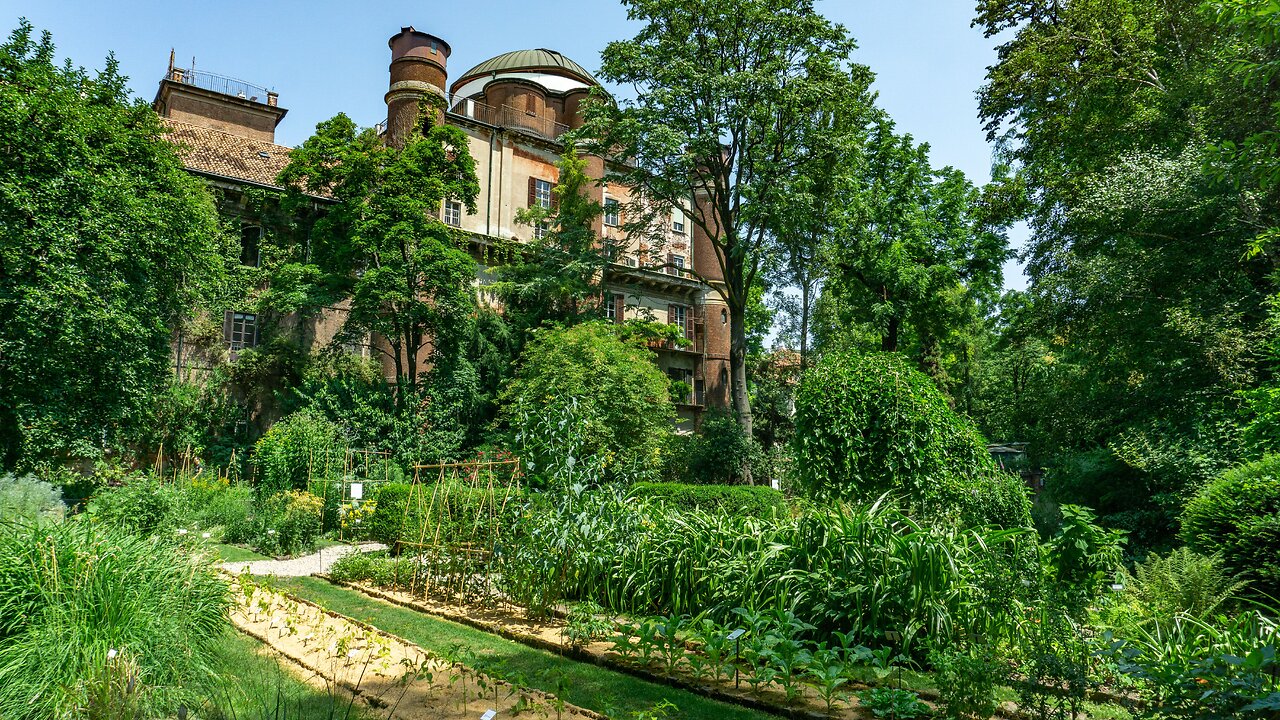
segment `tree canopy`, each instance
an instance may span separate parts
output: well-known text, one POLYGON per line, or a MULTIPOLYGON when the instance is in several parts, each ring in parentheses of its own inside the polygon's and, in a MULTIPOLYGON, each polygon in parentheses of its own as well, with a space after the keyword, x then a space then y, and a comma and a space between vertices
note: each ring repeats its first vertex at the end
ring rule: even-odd
POLYGON ((153 401, 171 375, 171 329, 207 288, 218 283, 234 250, 222 231, 210 194, 184 169, 150 105, 130 98, 114 57, 96 75, 70 65, 54 65, 55 47, 48 32, 37 40, 24 20, 0 48, 0 466, 13 466, 99 457, 105 449, 122 449, 149 421, 153 401))

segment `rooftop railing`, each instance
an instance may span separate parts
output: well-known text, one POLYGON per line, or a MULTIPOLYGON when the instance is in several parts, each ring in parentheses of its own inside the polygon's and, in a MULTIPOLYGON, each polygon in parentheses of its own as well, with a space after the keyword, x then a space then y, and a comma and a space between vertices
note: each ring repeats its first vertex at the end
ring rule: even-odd
POLYGON ((278 96, 276 92, 248 82, 210 72, 179 68, 173 68, 170 75, 172 81, 274 107, 278 96))
POLYGON ((450 113, 499 127, 523 130, 548 139, 557 139, 571 130, 570 126, 557 122, 553 119, 524 111, 507 105, 495 107, 470 99, 460 97, 450 94, 447 98, 450 113))

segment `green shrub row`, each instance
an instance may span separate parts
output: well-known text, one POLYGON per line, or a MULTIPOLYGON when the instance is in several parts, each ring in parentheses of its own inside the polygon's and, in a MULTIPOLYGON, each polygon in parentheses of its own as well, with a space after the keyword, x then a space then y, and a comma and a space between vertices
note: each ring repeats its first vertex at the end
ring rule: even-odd
POLYGON ((635 497, 663 503, 670 508, 678 510, 699 510, 714 514, 765 519, 785 515, 789 509, 783 493, 768 487, 755 486, 697 485, 670 483, 637 483, 631 487, 631 494, 635 497))

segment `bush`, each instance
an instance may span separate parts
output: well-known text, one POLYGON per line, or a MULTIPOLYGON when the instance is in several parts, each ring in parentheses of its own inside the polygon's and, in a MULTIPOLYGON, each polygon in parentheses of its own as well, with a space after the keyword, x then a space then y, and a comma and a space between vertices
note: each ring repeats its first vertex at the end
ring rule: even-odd
POLYGON ((1269 455, 1258 461, 1228 470, 1204 488, 1187 504, 1181 519, 1184 538, 1193 549, 1205 554, 1219 553, 1227 570, 1249 581, 1252 592, 1280 598, 1280 531, 1280 455, 1269 455))
POLYGON ((768 519, 776 515, 780 517, 787 513, 787 503, 782 493, 767 487, 751 486, 694 485, 671 483, 637 483, 631 488, 632 495, 639 498, 658 500, 677 510, 696 509, 715 514, 768 519))
POLYGON ((653 477, 675 415, 669 392, 669 381, 653 362, 653 353, 636 341, 621 340, 614 327, 597 321, 566 328, 538 329, 524 351, 521 367, 502 395, 504 406, 500 419, 511 429, 517 454, 525 461, 525 469, 533 479, 548 483, 558 481, 566 463, 571 471, 580 464, 597 464, 608 481, 653 477))
POLYGON ((912 368, 901 356, 885 352, 865 355, 832 353, 806 372, 797 393, 796 446, 797 489, 818 500, 843 499, 870 501, 886 493, 898 495, 910 513, 928 520, 958 521, 966 525, 994 524, 1005 527, 1024 527, 1030 525, 1029 506, 1022 480, 998 469, 976 427, 953 411, 929 377, 912 368))
POLYGON ((0 475, 0 518, 8 519, 13 518, 26 520, 47 519, 61 519, 66 511, 60 491, 48 483, 29 476, 18 477, 11 474, 0 475))
POLYGON ((929 660, 935 671, 935 681, 945 708, 944 717, 951 720, 986 719, 992 716, 998 705, 995 695, 996 686, 1006 678, 1008 674, 1004 666, 994 654, 994 648, 978 645, 961 650, 937 651, 930 653, 929 660))
POLYGON ((179 703, 198 707, 211 657, 225 626, 228 590, 210 566, 159 539, 142 538, 120 529, 69 521, 27 527, 0 524, 0 716, 12 720, 65 717, 119 717, 135 717, 133 712, 121 712, 124 699, 108 692, 131 684, 130 704, 143 710, 141 717, 173 717, 179 703))
POLYGON ((744 432, 738 420, 730 413, 717 409, 708 413, 703 420, 700 434, 690 438, 687 449, 687 482, 705 484, 730 484, 743 482, 743 467, 761 465, 762 451, 758 444, 744 432))
POLYGON ((1124 629, 1154 625, 1166 625, 1176 617, 1183 616, 1208 620, 1247 585, 1223 569, 1220 557, 1202 555, 1184 546, 1164 556, 1155 555, 1136 565, 1132 572, 1125 571, 1122 580, 1123 590, 1108 609, 1109 623, 1124 629))
POLYGON ((327 476, 332 469, 341 467, 344 460, 345 447, 338 443, 339 427, 315 412, 305 409, 290 415, 273 425, 256 445, 254 463, 258 473, 259 496, 265 497, 289 490, 305 490, 312 478, 327 476))
POLYGON ((99 489, 87 503, 87 513, 94 521, 142 535, 152 535, 177 527, 184 504, 183 494, 175 485, 164 483, 154 475, 143 473, 132 473, 118 486, 106 486, 99 489))
POLYGON ((519 504, 517 490, 495 486, 492 492, 487 488, 475 488, 451 482, 435 486, 421 486, 421 498, 415 497, 409 484, 391 483, 379 487, 374 497, 375 507, 367 523, 367 536, 394 548, 400 541, 417 543, 422 538, 427 544, 438 538, 442 544, 458 543, 487 544, 492 538, 491 534, 501 519, 495 519, 499 512, 515 513, 519 504))

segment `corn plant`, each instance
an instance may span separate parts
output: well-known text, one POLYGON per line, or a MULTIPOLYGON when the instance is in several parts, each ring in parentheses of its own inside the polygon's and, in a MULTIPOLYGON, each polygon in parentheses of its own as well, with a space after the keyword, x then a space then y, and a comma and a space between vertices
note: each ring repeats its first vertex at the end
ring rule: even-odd
POLYGON ((731 661, 732 655, 735 649, 734 643, 728 640, 725 630, 709 619, 703 618, 695 627, 694 635, 700 643, 700 651, 706 660, 705 664, 711 677, 719 678, 722 674, 731 677, 733 672, 731 661))
POLYGON ((802 688, 800 677, 812 660, 810 652, 804 648, 801 642, 789 637, 782 637, 768 652, 765 657, 776 671, 776 682, 783 687, 788 703, 795 700, 802 688))
POLYGON ((658 648, 667 674, 671 676, 685 655, 685 647, 683 641, 679 638, 679 634, 684 625, 685 620, 682 616, 673 615, 666 617, 656 618, 658 638, 658 648))

